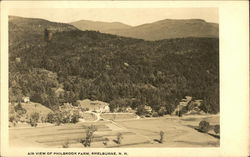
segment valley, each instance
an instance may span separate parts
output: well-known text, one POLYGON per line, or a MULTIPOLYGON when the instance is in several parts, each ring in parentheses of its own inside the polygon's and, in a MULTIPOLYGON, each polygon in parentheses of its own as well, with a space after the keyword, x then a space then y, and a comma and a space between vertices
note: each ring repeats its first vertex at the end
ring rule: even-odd
POLYGON ((219 116, 220 109, 219 98, 219 52, 218 25, 197 19, 187 20, 171 20, 167 19, 149 24, 133 27, 119 23, 103 23, 84 21, 90 24, 85 28, 80 25, 54 22, 43 19, 9 16, 9 131, 10 145, 14 147, 21 146, 25 147, 62 148, 102 147, 106 148, 121 147, 219 147, 219 131, 220 127, 219 116))

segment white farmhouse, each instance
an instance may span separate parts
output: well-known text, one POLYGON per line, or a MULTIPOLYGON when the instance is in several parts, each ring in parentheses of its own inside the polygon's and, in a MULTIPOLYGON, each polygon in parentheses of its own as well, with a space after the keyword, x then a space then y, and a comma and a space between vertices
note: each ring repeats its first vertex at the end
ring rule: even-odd
POLYGON ((28 97, 22 97, 23 102, 25 103, 29 103, 30 102, 30 98, 28 97))
POLYGON ((110 108, 108 103, 96 100, 97 101, 92 101, 88 99, 84 99, 86 100, 78 100, 77 102, 79 110, 80 109, 88 110, 90 111, 94 111, 99 113, 103 113, 110 112, 110 108))

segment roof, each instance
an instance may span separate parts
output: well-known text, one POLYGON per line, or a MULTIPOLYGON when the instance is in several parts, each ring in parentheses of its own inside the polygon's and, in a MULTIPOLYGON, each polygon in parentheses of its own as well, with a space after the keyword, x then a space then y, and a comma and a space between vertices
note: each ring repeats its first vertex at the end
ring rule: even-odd
POLYGON ((100 107, 100 108, 110 105, 108 103, 101 101, 97 101, 99 100, 92 101, 89 99, 85 99, 83 100, 78 100, 77 103, 80 107, 86 108, 90 108, 90 109, 94 107, 100 107))

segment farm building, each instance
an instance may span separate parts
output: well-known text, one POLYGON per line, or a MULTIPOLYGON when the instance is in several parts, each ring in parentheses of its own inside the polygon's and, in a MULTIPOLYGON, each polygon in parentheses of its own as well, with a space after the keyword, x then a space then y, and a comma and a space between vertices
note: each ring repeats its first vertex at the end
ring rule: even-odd
POLYGON ((28 97, 22 97, 22 101, 25 103, 29 103, 30 102, 30 98, 28 97))
POLYGON ((99 101, 98 100, 92 101, 88 99, 84 99, 86 100, 78 100, 77 102, 78 108, 86 110, 93 111, 97 112, 102 113, 110 112, 109 104, 105 102, 99 101))
POLYGON ((21 58, 19 57, 17 57, 16 60, 17 63, 20 63, 21 62, 21 58))
POLYGON ((175 115, 177 114, 189 105, 190 102, 191 104, 192 98, 191 96, 185 96, 185 99, 182 99, 179 103, 179 104, 173 112, 172 114, 175 115))
POLYGON ((151 113, 152 112, 152 108, 149 106, 145 105, 144 108, 148 113, 151 113))
POLYGON ((135 112, 131 107, 127 107, 126 110, 126 112, 132 113, 135 112))
POLYGON ((180 113, 181 111, 182 113, 183 114, 201 114, 203 113, 200 108, 199 108, 202 102, 202 100, 192 100, 194 99, 190 96, 186 96, 184 100, 183 98, 179 103, 179 104, 173 112, 172 115, 176 115, 180 113))
POLYGON ((129 106, 127 107, 125 106, 120 106, 122 107, 119 106, 115 108, 114 111, 115 112, 124 112, 133 113, 136 111, 134 110, 129 106))
POLYGON ((205 114, 205 112, 204 112, 200 109, 201 103, 202 105, 203 100, 194 100, 189 104, 188 108, 188 112, 185 114, 205 114))

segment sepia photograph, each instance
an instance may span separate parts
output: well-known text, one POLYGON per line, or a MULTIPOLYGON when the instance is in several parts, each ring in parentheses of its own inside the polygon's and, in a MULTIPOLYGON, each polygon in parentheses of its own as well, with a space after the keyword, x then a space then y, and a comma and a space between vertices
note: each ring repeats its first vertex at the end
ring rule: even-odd
POLYGON ((130 8, 112 9, 94 8, 72 9, 68 8, 60 9, 29 9, 11 9, 8 16, 9 32, 9 134, 10 146, 23 147, 32 146, 66 148, 99 147, 109 148, 116 147, 218 147, 220 143, 219 63, 219 33, 218 8, 166 8, 160 9, 148 8, 144 9, 130 8))
POLYGON ((13 157, 30 156, 127 156, 143 157, 150 156, 203 156, 247 156, 250 150, 249 141, 249 41, 248 36, 249 20, 245 16, 248 6, 245 2, 192 2, 154 1, 140 2, 118 1, 74 1, 50 2, 46 1, 26 2, 1 2, 1 117, 1 145, 0 156, 13 157))

